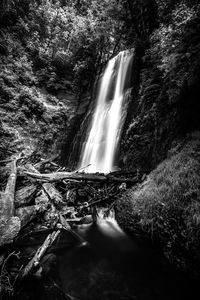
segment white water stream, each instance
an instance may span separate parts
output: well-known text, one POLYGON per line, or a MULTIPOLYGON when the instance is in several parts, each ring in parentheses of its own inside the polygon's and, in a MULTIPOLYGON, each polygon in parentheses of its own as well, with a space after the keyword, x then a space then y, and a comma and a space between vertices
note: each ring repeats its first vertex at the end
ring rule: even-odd
POLYGON ((127 83, 129 81, 131 70, 131 66, 133 55, 130 51, 123 51, 109 61, 102 78, 100 84, 96 105, 91 123, 89 127, 87 136, 82 148, 81 157, 79 167, 83 168, 90 165, 83 171, 93 173, 98 172, 107 173, 114 170, 114 162, 118 144, 123 124, 123 106, 124 94, 128 88, 127 83))

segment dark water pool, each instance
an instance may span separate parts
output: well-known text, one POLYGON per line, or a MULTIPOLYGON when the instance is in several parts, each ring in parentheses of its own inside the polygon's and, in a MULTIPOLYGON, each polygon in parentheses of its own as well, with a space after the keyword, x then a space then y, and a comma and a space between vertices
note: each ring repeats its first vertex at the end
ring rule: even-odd
POLYGON ((72 299, 83 300, 140 300, 182 300, 195 299, 198 291, 198 282, 184 274, 174 269, 165 259, 161 254, 150 245, 139 243, 135 240, 130 241, 122 238, 119 239, 119 244, 111 239, 109 246, 107 240, 103 239, 95 232, 95 240, 93 236, 89 237, 90 243, 84 244, 80 244, 73 241, 69 247, 69 240, 72 237, 66 232, 61 235, 58 244, 45 255, 41 263, 42 267, 42 277, 31 276, 23 280, 23 282, 16 286, 13 299, 18 300, 41 300, 45 299, 54 300, 72 299), (65 241, 68 246, 65 248, 65 241))
POLYGON ((152 252, 148 255, 144 255, 145 251, 141 251, 137 256, 133 257, 131 253, 121 257, 113 254, 113 257, 99 257, 90 249, 79 249, 60 257, 60 275, 63 288, 77 299, 123 299, 160 300, 181 299, 192 299, 197 289, 197 283, 187 277, 186 275, 182 274, 169 265, 161 255, 152 252))

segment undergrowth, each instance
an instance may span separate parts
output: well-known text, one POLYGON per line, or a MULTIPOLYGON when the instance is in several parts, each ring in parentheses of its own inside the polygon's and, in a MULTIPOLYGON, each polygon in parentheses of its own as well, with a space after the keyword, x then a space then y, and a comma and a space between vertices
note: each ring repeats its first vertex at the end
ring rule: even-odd
POLYGON ((152 171, 143 184, 135 189, 131 189, 119 200, 117 208, 119 223, 128 230, 137 233, 139 230, 148 233, 152 239, 159 240, 165 254, 171 262, 175 262, 177 266, 185 270, 193 269, 194 273, 198 275, 200 263, 199 251, 200 243, 200 142, 198 138, 193 138, 183 146, 180 144, 170 151, 167 159, 160 163, 156 169, 152 171))

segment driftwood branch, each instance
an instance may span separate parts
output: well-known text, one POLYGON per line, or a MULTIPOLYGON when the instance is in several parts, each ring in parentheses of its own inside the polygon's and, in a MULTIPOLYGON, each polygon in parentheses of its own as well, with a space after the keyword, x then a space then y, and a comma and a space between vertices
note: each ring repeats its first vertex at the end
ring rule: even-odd
POLYGON ((17 166, 16 168, 17 159, 14 159, 11 163, 11 170, 10 174, 8 178, 7 184, 5 190, 5 192, 1 194, 0 209, 0 215, 2 215, 6 217, 7 218, 11 218, 14 214, 14 204, 15 190, 17 174, 17 166))
POLYGON ((37 267, 41 259, 47 250, 53 243, 57 238, 60 233, 60 230, 56 230, 58 231, 53 231, 52 233, 47 236, 43 244, 36 252, 34 256, 29 262, 23 270, 22 269, 21 277, 27 276, 35 267, 37 267))
POLYGON ((16 166, 18 158, 15 158, 11 163, 11 170, 7 183, 5 190, 5 192, 1 192, 0 195, 0 235, 1 237, 0 242, 0 246, 12 242, 13 238, 17 235, 21 227, 21 223, 19 218, 16 216, 14 216, 14 208, 15 190, 17 174, 17 166, 16 166))
POLYGON ((24 172, 24 175, 29 176, 27 177, 33 178, 40 181, 47 182, 52 182, 61 181, 65 179, 76 180, 94 181, 99 182, 110 182, 108 183, 115 182, 121 183, 123 182, 132 183, 136 183, 139 181, 137 177, 131 178, 124 178, 112 176, 108 174, 109 175, 94 173, 96 174, 86 173, 66 172, 59 172, 44 174, 37 174, 30 172, 24 172))

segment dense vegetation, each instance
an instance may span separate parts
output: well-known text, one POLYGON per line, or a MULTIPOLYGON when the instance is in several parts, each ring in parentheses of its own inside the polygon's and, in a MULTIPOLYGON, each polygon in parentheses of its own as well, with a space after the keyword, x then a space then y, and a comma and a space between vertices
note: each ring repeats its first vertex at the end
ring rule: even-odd
POLYGON ((199 77, 200 59, 199 52, 200 44, 199 33, 200 15, 199 6, 195 6, 193 1, 174 1, 164 4, 158 0, 158 12, 159 26, 150 34, 148 46, 145 48, 139 63, 135 66, 139 73, 137 78, 135 79, 136 87, 132 94, 134 99, 130 114, 122 143, 122 147, 123 151, 122 158, 126 165, 132 167, 136 167, 148 170, 153 168, 164 158, 174 139, 183 136, 188 132, 194 130, 199 130, 198 116, 200 111, 199 100, 199 77))
POLYGON ((140 187, 128 190, 119 201, 117 208, 118 210, 118 220, 130 233, 141 237, 146 233, 154 241, 160 245, 166 256, 173 263, 182 269, 199 276, 200 264, 199 256, 200 238, 200 233, 199 229, 200 221, 199 203, 200 195, 200 149, 199 134, 194 134, 183 141, 177 143, 168 153, 168 157, 154 169, 140 187))
POLYGON ((8 150, 12 151, 18 142, 14 132, 10 131, 10 127, 18 128, 18 133, 28 131, 27 136, 36 138, 34 123, 36 122, 38 126, 37 134, 41 141, 45 135, 45 139, 41 143, 41 147, 47 149, 51 140, 55 140, 56 131, 60 132, 69 125, 67 120, 73 118, 73 112, 80 106, 81 115, 84 100, 90 92, 97 74, 100 73, 107 60, 122 49, 134 46, 138 40, 145 41, 154 24, 154 13, 152 6, 153 1, 148 1, 148 5, 143 4, 140 8, 140 1, 136 1, 133 6, 130 1, 59 1, 47 0, 40 1, 2 1, 0 13, 0 48, 1 78, 0 82, 1 96, 1 113, 3 121, 2 126, 2 134, 8 136, 7 143, 2 143, 2 157, 9 155, 8 150), (52 128, 52 120, 45 117, 45 110, 49 111, 48 103, 56 106, 50 115, 56 110, 56 118, 60 118, 60 127, 56 125, 56 130, 52 128), (64 104, 65 109, 60 113, 58 107, 59 101, 64 104), (3 117, 8 111, 10 120, 3 117), (25 131, 23 124, 27 122, 25 131), (143 18, 143 11, 147 12, 143 18))

